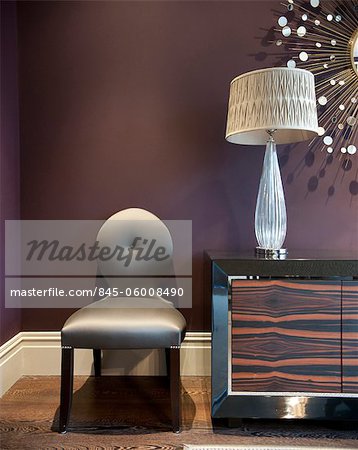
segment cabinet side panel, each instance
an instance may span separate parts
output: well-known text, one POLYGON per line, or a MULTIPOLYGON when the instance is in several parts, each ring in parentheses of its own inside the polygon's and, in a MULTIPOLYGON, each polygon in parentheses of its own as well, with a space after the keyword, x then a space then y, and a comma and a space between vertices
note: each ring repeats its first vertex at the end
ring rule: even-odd
POLYGON ((358 393, 358 281, 353 282, 343 282, 342 289, 342 355, 343 375, 342 379, 343 385, 343 392, 348 393, 358 393))
POLYGON ((266 280, 240 280, 232 282, 232 391, 307 392, 341 392, 341 283, 336 281, 266 280))

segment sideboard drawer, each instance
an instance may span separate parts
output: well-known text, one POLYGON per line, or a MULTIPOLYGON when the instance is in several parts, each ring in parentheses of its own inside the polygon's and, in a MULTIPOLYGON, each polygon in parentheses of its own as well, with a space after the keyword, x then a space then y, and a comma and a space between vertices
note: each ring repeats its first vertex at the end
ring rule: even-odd
POLYGON ((232 280, 232 304, 231 308, 232 320, 232 391, 303 392, 341 392, 341 281, 299 281, 287 279, 285 280, 232 280))

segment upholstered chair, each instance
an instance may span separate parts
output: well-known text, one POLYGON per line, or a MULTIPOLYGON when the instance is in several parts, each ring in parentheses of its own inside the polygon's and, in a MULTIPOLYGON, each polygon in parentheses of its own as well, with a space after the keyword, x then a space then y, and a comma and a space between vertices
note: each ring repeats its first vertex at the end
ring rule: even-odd
MULTIPOLYGON (((66 433, 69 421, 73 391, 74 348, 93 349, 94 367, 95 376, 101 376, 101 350, 114 349, 151 349, 160 348, 165 349, 168 375, 170 379, 170 390, 172 417, 172 427, 174 432, 180 432, 180 347, 185 335, 186 322, 182 314, 168 301, 160 297, 143 297, 107 296, 80 309, 70 316, 63 326, 61 334, 62 352, 59 432, 66 433)), ((116 213, 106 221, 98 232, 97 239, 99 246, 119 246, 136 251, 136 236, 150 240, 154 238, 159 245, 164 247, 169 255, 159 270, 159 276, 172 263, 171 259, 173 247, 172 238, 166 225, 152 213, 138 208, 131 208, 116 213)), ((148 276, 148 285, 156 287, 159 280, 153 274, 158 274, 157 261, 137 261, 134 257, 124 271, 122 262, 112 258, 107 261, 102 260, 98 261, 98 271, 101 278, 111 288, 119 286, 120 280, 117 276, 148 276)))

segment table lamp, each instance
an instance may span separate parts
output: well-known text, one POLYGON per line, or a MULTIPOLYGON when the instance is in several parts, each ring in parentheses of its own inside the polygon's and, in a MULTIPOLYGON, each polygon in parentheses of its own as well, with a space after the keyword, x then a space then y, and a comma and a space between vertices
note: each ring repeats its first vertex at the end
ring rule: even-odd
POLYGON ((245 73, 231 80, 228 110, 226 140, 236 144, 253 145, 266 144, 266 147, 255 212, 255 233, 257 241, 256 255, 267 257, 285 257, 287 250, 282 247, 286 237, 287 221, 285 199, 276 150, 276 144, 287 144, 307 140, 317 136, 318 125, 314 81, 314 76, 310 71, 294 68, 269 68, 245 73))

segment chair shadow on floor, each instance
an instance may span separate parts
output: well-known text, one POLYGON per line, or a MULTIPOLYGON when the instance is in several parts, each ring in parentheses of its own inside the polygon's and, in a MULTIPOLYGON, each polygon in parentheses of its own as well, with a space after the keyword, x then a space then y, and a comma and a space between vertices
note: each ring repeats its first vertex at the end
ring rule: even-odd
MULTIPOLYGON (((159 431, 172 431, 170 394, 169 389, 169 379, 165 376, 104 376, 98 377, 90 376, 80 388, 76 389, 76 379, 69 425, 69 432, 76 433, 107 434, 133 434, 136 430, 142 434, 149 434, 159 431)), ((195 404, 182 386, 182 412, 185 408, 185 428, 191 428, 196 412, 195 404)), ((59 408, 58 406, 50 430, 58 432, 59 422, 59 408)))

